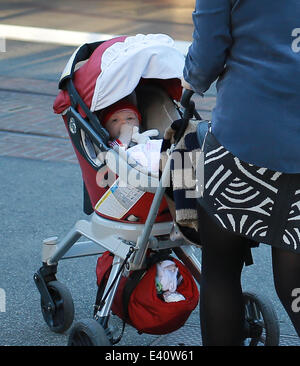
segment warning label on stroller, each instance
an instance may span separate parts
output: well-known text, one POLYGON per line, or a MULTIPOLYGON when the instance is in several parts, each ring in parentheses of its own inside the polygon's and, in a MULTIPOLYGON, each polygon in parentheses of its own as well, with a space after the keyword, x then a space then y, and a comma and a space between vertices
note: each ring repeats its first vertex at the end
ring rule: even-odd
POLYGON ((119 186, 119 179, 117 179, 107 192, 106 192, 96 204, 95 209, 101 214, 120 219, 126 214, 143 195, 145 192, 141 191, 134 187, 129 185, 125 186, 119 186))

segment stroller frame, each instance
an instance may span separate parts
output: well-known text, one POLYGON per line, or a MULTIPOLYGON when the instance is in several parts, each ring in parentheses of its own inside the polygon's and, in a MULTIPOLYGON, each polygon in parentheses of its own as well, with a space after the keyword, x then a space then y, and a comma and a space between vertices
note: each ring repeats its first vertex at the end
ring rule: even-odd
MULTIPOLYGON (((48 276, 50 271, 54 276, 57 269, 57 265, 60 260, 93 255, 101 255, 105 250, 109 250, 114 256, 113 267, 106 286, 106 291, 114 283, 111 293, 97 317, 104 319, 108 316, 114 295, 117 289, 119 281, 114 280, 124 261, 127 261, 126 270, 128 271, 137 270, 143 267, 145 256, 148 249, 159 250, 172 249, 174 252, 191 271, 198 283, 200 283, 201 271, 201 266, 197 258, 191 245, 187 245, 183 238, 181 238, 175 225, 170 222, 158 223, 154 223, 157 213, 159 207, 165 191, 164 184, 168 178, 170 158, 169 158, 159 183, 145 224, 136 224, 118 223, 118 230, 119 234, 117 238, 111 234, 116 223, 101 217, 94 212, 89 221, 85 220, 77 221, 75 225, 67 234, 64 238, 57 243, 57 238, 51 238, 43 240, 43 267, 36 273, 34 278, 39 290, 45 297, 47 285, 43 279, 46 272, 48 276), (132 259, 127 260, 128 255, 131 251, 135 254, 132 259), (89 241, 78 241, 82 237, 89 239, 89 241), (170 234, 169 238, 165 237, 170 234)), ((49 309, 54 307, 53 301, 49 297, 48 302, 49 309)))
MULTIPOLYGON (((73 321, 74 311, 72 300, 67 288, 61 285, 57 286, 56 274, 59 260, 95 255, 100 255, 107 250, 114 255, 112 268, 105 287, 102 306, 95 309, 94 318, 101 327, 99 343, 91 345, 104 345, 116 343, 111 334, 108 324, 112 303, 122 275, 143 268, 147 249, 158 251, 164 250, 172 251, 186 266, 199 284, 201 280, 201 265, 194 252, 194 247, 183 238, 175 223, 169 222, 155 222, 159 207, 164 196, 166 184, 169 181, 171 154, 176 145, 174 144, 169 151, 168 158, 157 188, 153 193, 153 188, 147 191, 155 194, 145 223, 141 224, 118 222, 117 223, 102 217, 93 212, 88 220, 78 220, 72 229, 60 240, 56 237, 48 238, 43 241, 42 256, 42 266, 34 275, 34 280, 41 297, 41 306, 44 319, 52 331, 62 333, 70 327, 73 321), (59 310, 63 313, 62 321, 57 321, 56 317, 59 310), (56 301, 57 295, 61 301, 59 306, 56 301), (117 226, 118 235, 114 235, 117 226)), ((76 64, 89 58, 92 53, 102 42, 97 42, 81 46, 70 60, 65 69, 59 87, 68 90, 72 104, 66 112, 70 136, 78 129, 82 129, 101 150, 105 150, 117 155, 117 151, 111 151, 107 146, 108 134, 80 97, 73 84, 73 77, 76 64), (88 116, 85 120, 77 111, 78 104, 88 116)), ((245 337, 254 339, 257 343, 260 339, 263 327, 258 318, 261 313, 260 302, 250 294, 249 309, 255 305, 256 313, 250 313, 245 337)), ((184 107, 182 128, 177 137, 177 142, 183 134, 190 118, 194 115, 199 118, 194 103, 191 99, 193 92, 186 90, 180 103, 184 107)), ((278 332, 274 318, 269 319, 268 331, 272 336, 268 342, 275 346, 278 341, 278 332)), ((142 189, 146 188, 136 187, 142 189)))

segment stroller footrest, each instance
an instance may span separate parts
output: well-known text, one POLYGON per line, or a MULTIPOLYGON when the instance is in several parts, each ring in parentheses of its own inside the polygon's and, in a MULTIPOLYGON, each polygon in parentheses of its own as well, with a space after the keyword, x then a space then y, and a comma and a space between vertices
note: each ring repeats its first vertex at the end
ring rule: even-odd
POLYGON ((86 256, 100 255, 104 253, 106 249, 100 245, 95 243, 92 241, 82 241, 74 244, 66 253, 61 259, 65 259, 81 257, 86 256))

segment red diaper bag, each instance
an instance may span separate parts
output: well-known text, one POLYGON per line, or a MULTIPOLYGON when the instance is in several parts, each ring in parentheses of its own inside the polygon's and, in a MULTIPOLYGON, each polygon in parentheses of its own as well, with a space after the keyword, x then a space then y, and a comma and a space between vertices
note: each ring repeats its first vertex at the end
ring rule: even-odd
MULTIPOLYGON (((189 270, 177 259, 169 256, 167 259, 174 261, 177 266, 182 279, 177 288, 177 292, 184 296, 185 300, 174 302, 166 302, 158 296, 156 286, 156 263, 163 259, 158 256, 153 260, 148 262, 152 263, 145 269, 130 272, 129 277, 122 277, 119 284, 111 309, 113 313, 142 333, 154 334, 157 335, 170 333, 178 329, 183 326, 191 313, 197 305, 199 300, 199 293, 197 285, 189 270)), ((98 258, 96 270, 98 289, 97 297, 99 301, 103 294, 105 286, 109 276, 113 260, 113 255, 109 252, 105 252, 102 256, 98 258)))

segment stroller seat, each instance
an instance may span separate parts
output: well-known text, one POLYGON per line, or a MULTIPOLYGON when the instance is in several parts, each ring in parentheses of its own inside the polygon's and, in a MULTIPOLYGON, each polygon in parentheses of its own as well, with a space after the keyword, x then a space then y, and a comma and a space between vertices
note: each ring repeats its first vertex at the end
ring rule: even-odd
MULTIPOLYGON (((114 40, 84 46, 75 52, 65 70, 60 83, 61 91, 54 104, 54 111, 62 115, 80 165, 82 173, 84 192, 84 212, 89 215, 94 212, 101 217, 114 221, 139 224, 145 224, 158 182, 158 177, 148 173, 142 166, 129 164, 126 154, 113 151, 107 145, 107 133, 94 113, 89 109, 91 104, 101 106, 101 99, 103 92, 98 97, 100 101, 94 99, 98 90, 106 90, 103 86, 99 87, 99 79, 103 83, 107 82, 109 87, 110 80, 105 81, 107 72, 104 66, 108 64, 107 52, 111 52, 114 66, 116 59, 116 54, 111 49, 117 45, 117 51, 124 40, 123 36, 114 40), (119 173, 125 171, 130 176, 136 176, 139 186, 133 187, 121 187, 123 182, 119 173), (106 55, 104 65, 100 62, 102 68, 95 72, 95 63, 106 55), (94 85, 94 94, 91 98, 90 83, 94 85), (91 76, 94 72, 97 81, 92 82, 91 76), (86 87, 82 86, 87 79, 89 83, 86 87), (83 63, 81 67, 75 69, 79 63, 83 63), (115 202, 118 195, 119 202, 115 202), (90 95, 88 101, 86 95, 90 95)), ((173 66, 168 65, 167 79, 159 73, 165 72, 168 61, 164 56, 160 58, 159 53, 165 54, 165 49, 159 51, 162 44, 174 53, 174 47, 170 47, 168 38, 163 37, 163 41, 159 46, 156 37, 143 38, 144 48, 149 54, 140 53, 140 59, 147 57, 142 75, 134 75, 135 82, 133 91, 126 86, 123 94, 118 90, 118 98, 127 96, 127 93, 133 94, 142 117, 142 129, 158 129, 162 139, 164 131, 172 122, 180 117, 180 112, 174 100, 179 100, 181 93, 180 77, 182 70, 184 57, 177 50, 174 54, 173 66)), ((167 202, 163 199, 154 222, 167 222, 172 221, 167 202)), ((119 79, 121 83, 131 67, 127 68, 122 59, 119 79)), ((135 39, 131 39, 126 54, 132 49, 135 39)), ((115 102, 116 96, 112 95, 111 102, 115 102)), ((136 53, 131 61, 136 62, 136 53)), ((140 45, 140 34, 136 40, 140 45)))

